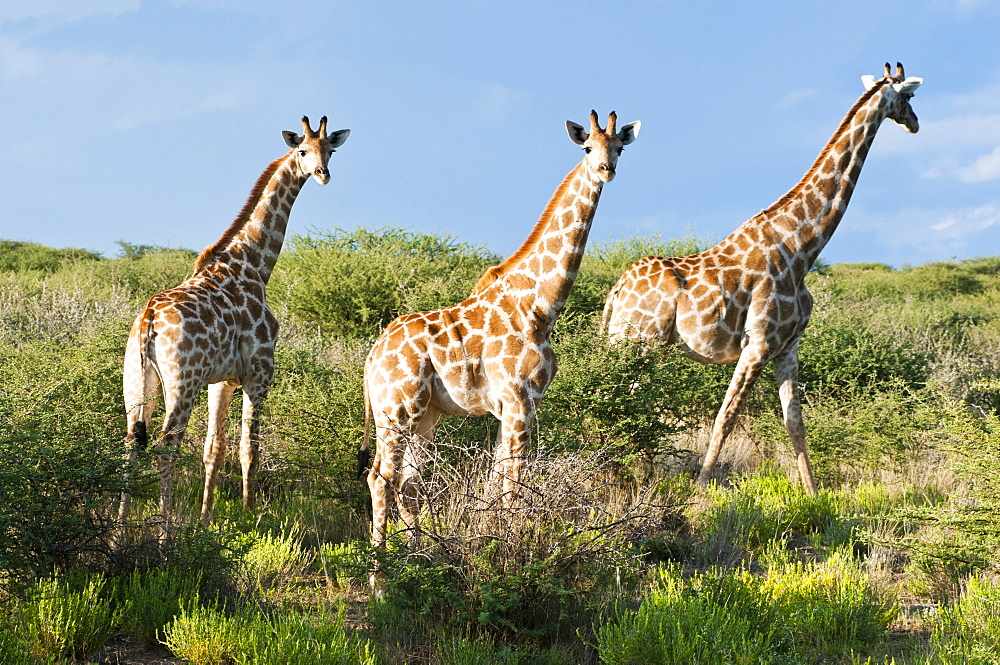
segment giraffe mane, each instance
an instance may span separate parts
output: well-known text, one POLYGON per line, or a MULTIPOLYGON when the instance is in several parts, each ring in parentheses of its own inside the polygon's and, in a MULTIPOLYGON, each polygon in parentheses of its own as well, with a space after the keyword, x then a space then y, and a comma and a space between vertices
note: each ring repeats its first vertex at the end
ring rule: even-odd
POLYGON ((769 207, 761 211, 757 216, 774 212, 779 207, 798 197, 800 191, 820 167, 824 159, 832 149, 836 142, 848 128, 854 116, 863 105, 869 101, 871 97, 886 85, 894 82, 894 77, 886 76, 876 82, 874 86, 866 91, 850 109, 832 136, 823 148, 809 169, 796 185, 769 207))
POLYGON ((216 242, 203 250, 196 259, 194 266, 194 273, 196 274, 212 261, 218 253, 222 251, 243 228, 259 201, 269 180, 288 157, 289 153, 276 160, 266 167, 259 177, 251 191, 246 202, 236 218, 229 227, 216 242))
POLYGON ((476 295, 504 276, 510 269, 528 255, 546 227, 566 190, 582 166, 582 163, 569 172, 550 199, 537 222, 521 246, 509 257, 501 263, 489 268, 477 282, 471 294, 476 295))

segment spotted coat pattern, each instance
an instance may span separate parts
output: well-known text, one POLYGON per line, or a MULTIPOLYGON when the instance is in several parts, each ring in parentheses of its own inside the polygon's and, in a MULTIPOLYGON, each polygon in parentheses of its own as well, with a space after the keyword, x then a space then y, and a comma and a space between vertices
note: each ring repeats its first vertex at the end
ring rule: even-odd
POLYGON ((677 345, 689 359, 704 363, 738 363, 715 423, 699 479, 703 483, 709 479, 725 438, 730 434, 742 402, 768 362, 773 362, 786 426, 794 448, 803 485, 810 495, 815 492, 798 395, 798 343, 814 304, 803 280, 843 217, 865 159, 880 124, 888 117, 912 133, 918 131, 918 122, 908 100, 922 79, 905 79, 901 64, 893 77, 887 64, 884 78, 863 77, 867 90, 850 110, 803 179, 773 205, 749 219, 714 248, 686 257, 647 257, 629 267, 610 292, 605 305, 601 326, 612 339, 627 337, 657 340, 677 345))
POLYGON ((556 360, 549 337, 575 280, 602 187, 613 178, 621 148, 634 140, 640 126, 636 121, 615 132, 616 116, 612 113, 606 130, 600 128, 594 111, 589 135, 578 123, 566 123, 571 138, 587 152, 584 160, 565 177, 529 236, 515 254, 482 276, 469 299, 447 308, 401 316, 387 326, 367 357, 364 375, 366 411, 374 420, 377 447, 368 477, 373 506, 373 541, 377 546, 384 541, 390 492, 413 539, 417 532, 418 488, 421 459, 442 415, 480 416, 489 413, 501 421, 494 471, 505 493, 513 492, 519 481, 529 436, 540 400, 556 371, 556 360))
MULTIPOLYGON (((157 401, 157 393, 162 392, 165 412, 159 449, 160 510, 167 533, 173 513, 173 481, 177 450, 198 394, 208 385, 209 422, 204 451, 205 479, 201 518, 209 521, 213 509, 215 481, 227 447, 225 425, 229 404, 238 385, 243 389, 242 432, 240 447, 244 505, 251 508, 254 502, 253 480, 259 463, 258 425, 260 412, 274 375, 274 350, 279 324, 266 303, 265 288, 281 249, 289 214, 297 195, 310 176, 322 185, 329 181, 328 161, 333 150, 347 139, 348 129, 327 136, 325 116, 316 132, 311 130, 307 118, 302 119, 305 135, 282 132, 292 151, 269 165, 258 180, 239 216, 217 242, 204 250, 197 259, 193 276, 177 287, 155 294, 135 319, 126 347, 122 390, 127 411, 128 432, 126 442, 130 462, 148 442, 147 427, 157 401)), ((127 517, 130 497, 124 493, 120 506, 120 519, 127 517)))

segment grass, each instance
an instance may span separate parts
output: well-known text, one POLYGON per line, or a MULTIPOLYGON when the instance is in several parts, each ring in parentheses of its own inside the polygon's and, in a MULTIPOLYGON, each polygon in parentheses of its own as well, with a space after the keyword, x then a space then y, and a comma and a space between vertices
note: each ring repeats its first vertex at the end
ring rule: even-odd
MULTIPOLYGON (((179 532, 165 548, 155 542, 156 485, 151 458, 136 476, 134 519, 112 547, 111 526, 121 477, 120 357, 129 320, 151 292, 178 283, 190 269, 190 253, 149 251, 114 260, 66 256, 37 268, 0 270, 0 601, 0 662, 16 665, 92 658, 109 638, 127 651, 158 643, 189 662, 576 663, 675 662, 998 663, 998 560, 987 552, 971 563, 940 558, 940 543, 976 542, 960 521, 928 521, 931 516, 990 507, 994 440, 988 415, 1000 407, 1000 279, 989 261, 901 270, 872 266, 828 266, 810 278, 818 310, 803 343, 805 415, 822 491, 809 498, 799 488, 771 383, 762 379, 720 464, 720 483, 700 489, 691 480, 697 457, 683 442, 714 416, 732 368, 704 368, 669 357, 649 363, 641 353, 622 358, 595 351, 590 321, 632 252, 695 249, 697 240, 623 242, 590 252, 555 343, 563 369, 547 396, 526 473, 524 500, 508 508, 492 500, 484 479, 496 430, 491 420, 446 421, 424 479, 423 546, 411 551, 402 537, 389 553, 371 553, 367 540, 367 486, 352 470, 363 427, 359 380, 370 336, 390 308, 422 306, 466 292, 488 257, 474 248, 383 231, 379 251, 430 252, 400 296, 381 298, 378 284, 397 281, 381 263, 342 245, 354 235, 308 243, 268 294, 283 324, 277 375, 264 419, 260 501, 254 513, 240 507, 237 463, 228 459, 219 484, 215 524, 198 526, 204 405, 196 408, 181 454, 177 483, 179 532), (347 274, 359 260, 372 281, 325 300, 309 290, 304 275, 332 292, 343 283, 322 273, 325 265, 347 274), (370 601, 365 578, 376 563, 391 575, 385 601, 370 601), (352 320, 333 303, 358 297, 381 300, 367 318, 352 320), (342 339, 323 334, 333 329, 369 331, 342 339), (447 275, 433 274, 438 264, 461 267, 447 275)), ((238 438, 235 405, 229 435, 238 438)))

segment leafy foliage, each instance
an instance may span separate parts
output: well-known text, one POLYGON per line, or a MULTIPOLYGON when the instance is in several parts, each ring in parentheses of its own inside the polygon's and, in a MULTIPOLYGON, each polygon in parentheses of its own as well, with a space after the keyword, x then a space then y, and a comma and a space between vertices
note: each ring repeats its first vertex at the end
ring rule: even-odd
POLYGON ((62 249, 54 249, 35 243, 7 240, 0 240, 0 272, 14 272, 37 271, 44 273, 52 273, 68 263, 79 262, 96 262, 101 258, 100 254, 83 249, 72 248, 62 249))
POLYGON ((106 580, 100 575, 92 575, 81 585, 57 576, 39 581, 31 590, 28 601, 19 607, 16 614, 15 623, 22 637, 22 643, 26 653, 45 663, 70 658, 83 657, 104 645, 111 636, 115 623, 115 617, 110 604, 100 595, 106 580))
POLYGON ((559 371, 545 395, 539 415, 539 445, 558 450, 609 450, 625 468, 638 461, 645 465, 640 470, 647 474, 657 456, 676 453, 674 435, 713 415, 716 402, 724 392, 730 371, 725 368, 698 365, 685 359, 673 348, 627 341, 612 345, 596 339, 596 317, 566 315, 559 324, 554 343, 559 361, 559 371), (684 391, 676 390, 678 384, 686 386, 684 391))
POLYGON ((109 504, 117 499, 123 487, 122 447, 117 437, 124 429, 124 415, 116 398, 120 388, 120 333, 106 329, 81 338, 75 348, 59 349, 41 342, 24 344, 16 348, 0 345, 0 568, 7 572, 6 582, 15 582, 30 574, 39 574, 91 557, 106 555, 113 525, 107 517, 109 504))
POLYGON ((270 292, 272 299, 298 320, 320 326, 329 335, 366 336, 375 333, 400 314, 452 305, 467 298, 477 280, 499 257, 446 236, 412 233, 395 227, 371 230, 360 228, 352 232, 345 231, 292 238, 273 277, 270 292))
POLYGON ((879 598, 855 566, 846 561, 831 561, 818 567, 793 564, 770 570, 762 577, 745 570, 729 571, 714 569, 686 578, 676 566, 661 567, 655 588, 635 613, 626 613, 598 629, 601 660, 612 665, 627 665, 645 663, 680 664, 821 662, 850 655, 856 647, 883 639, 897 609, 891 602, 879 598))

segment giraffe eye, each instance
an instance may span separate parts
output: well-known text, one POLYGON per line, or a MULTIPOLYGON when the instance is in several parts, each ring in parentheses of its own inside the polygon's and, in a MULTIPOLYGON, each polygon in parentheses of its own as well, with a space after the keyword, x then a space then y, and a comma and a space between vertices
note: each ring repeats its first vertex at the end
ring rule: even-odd
POLYGON ((617 152, 619 155, 623 153, 624 149, 623 147, 619 147, 618 149, 617 147, 617 152))
POLYGON ((592 150, 592 148, 590 147, 584 147, 583 149, 586 154, 590 154, 592 150))
POLYGON ((305 155, 306 157, 306 151, 304 150, 299 150, 299 155, 304 157, 305 155))

